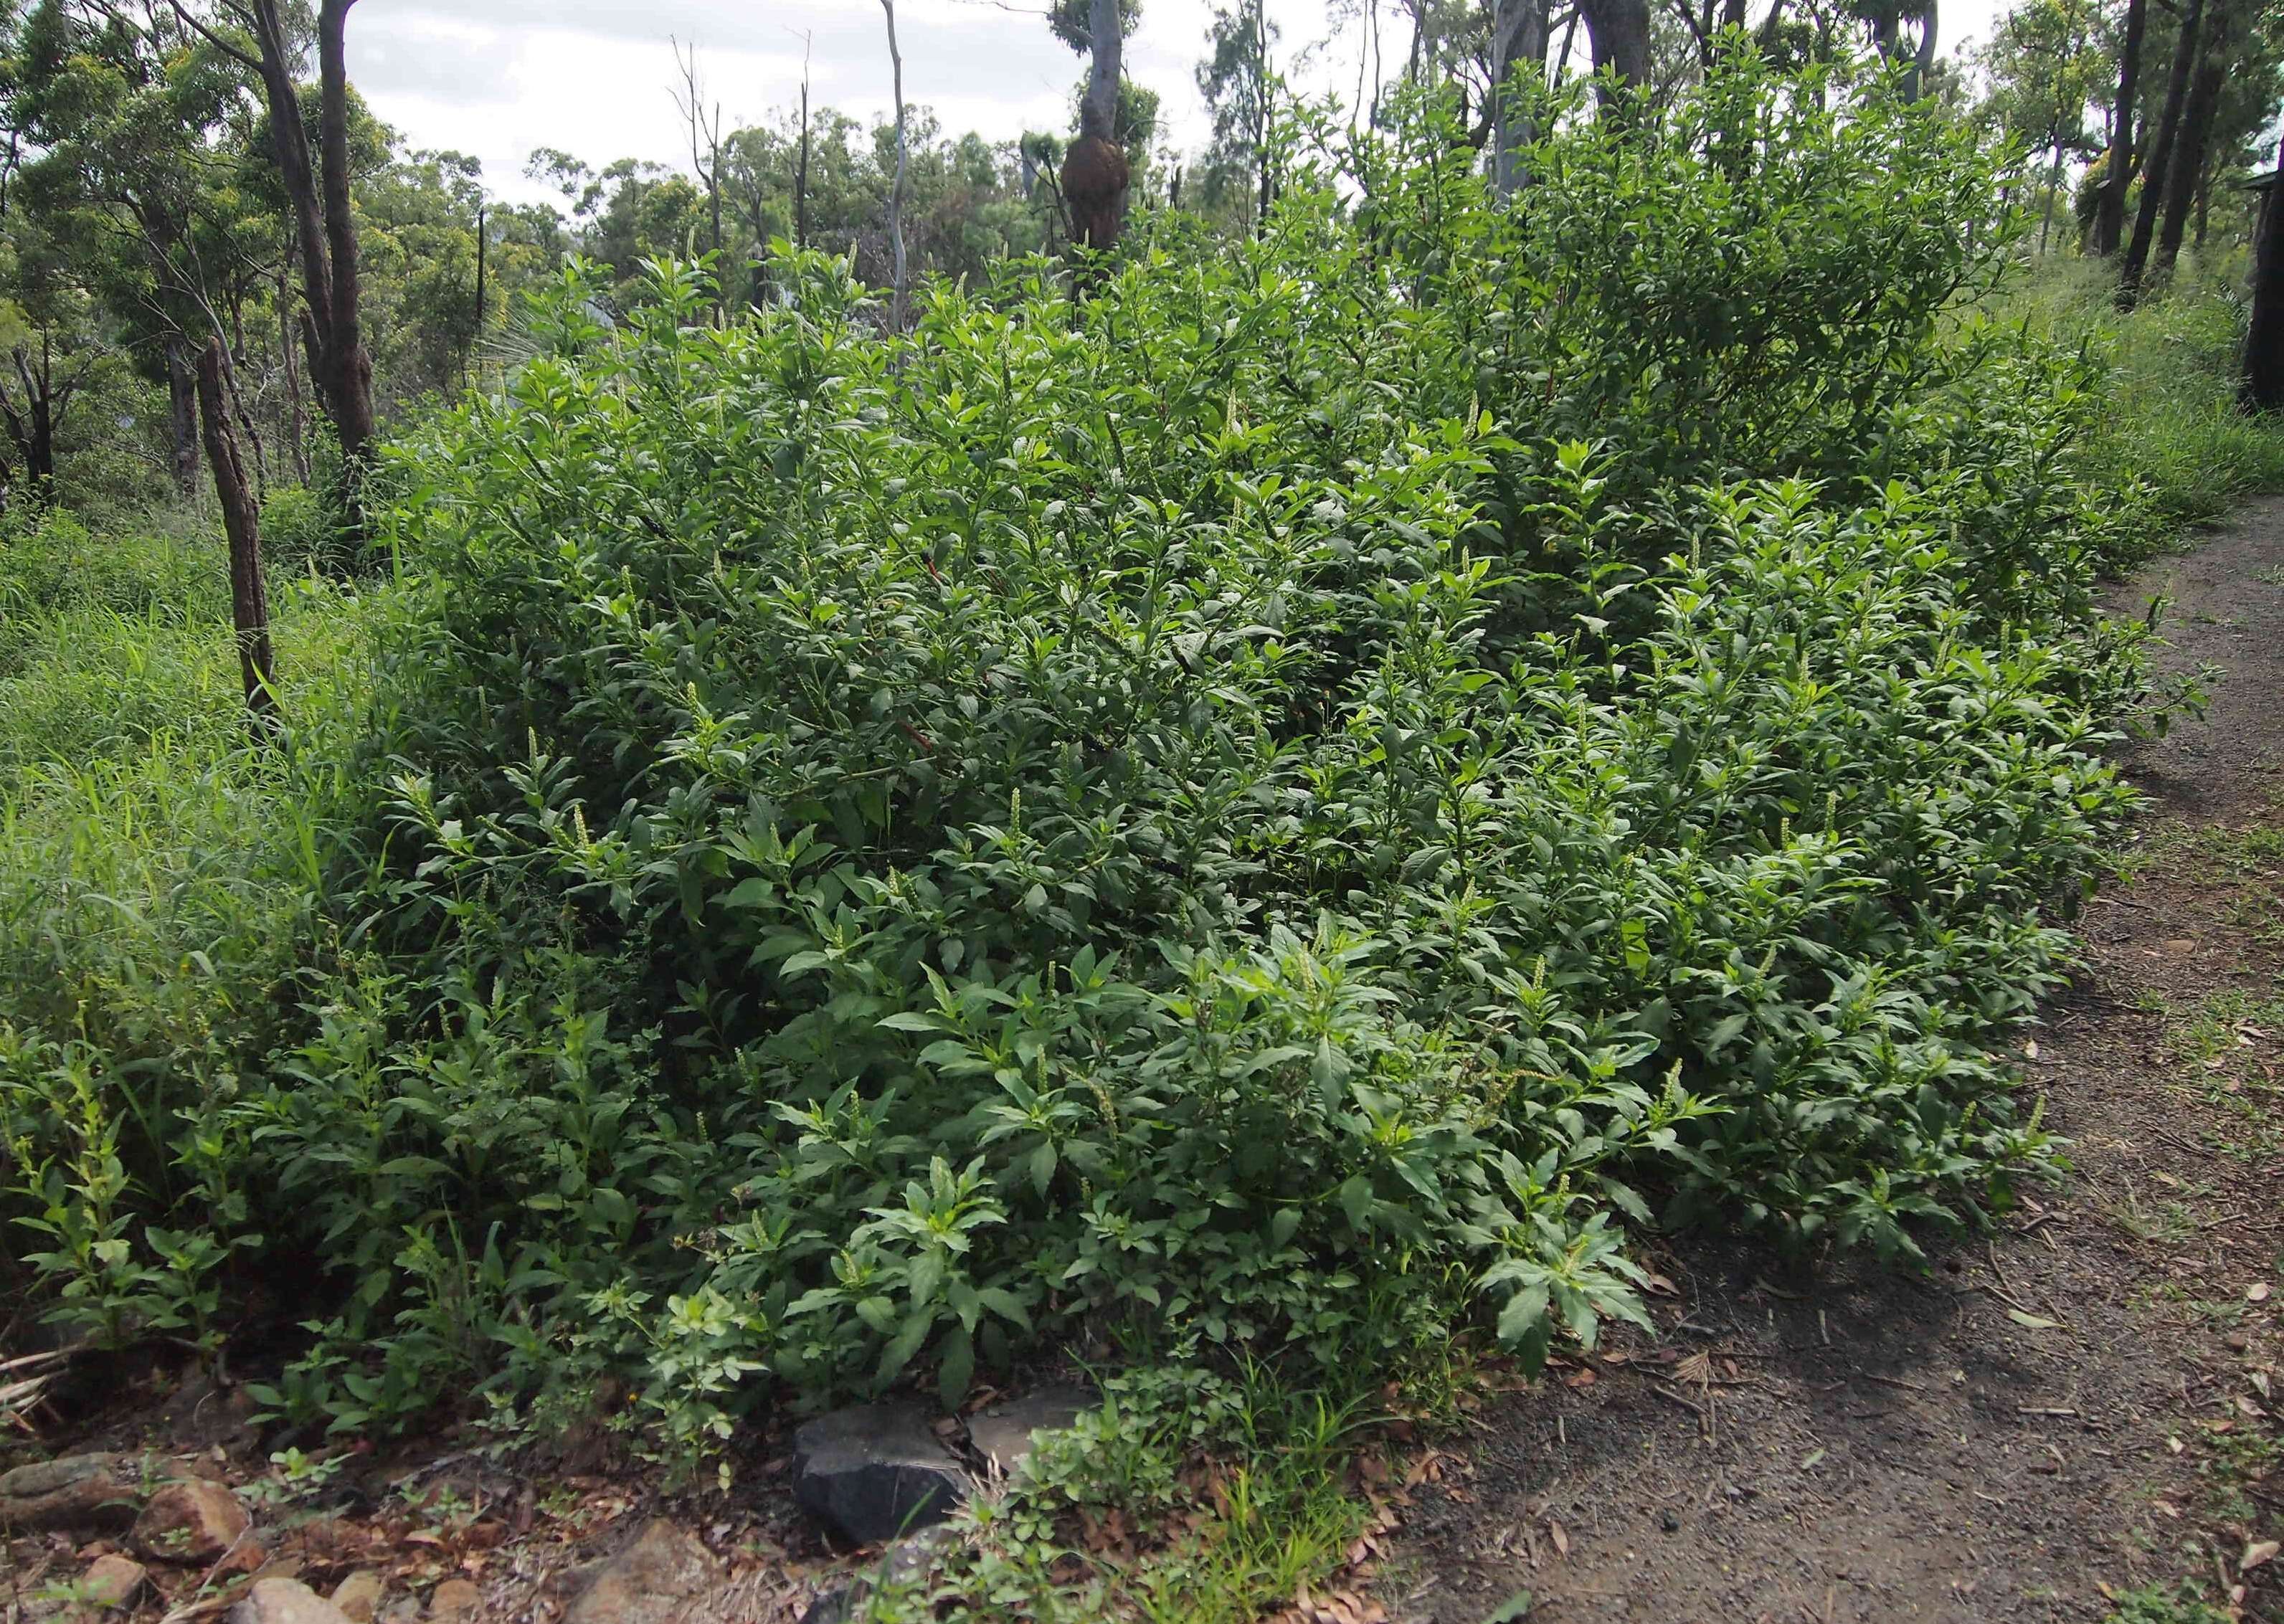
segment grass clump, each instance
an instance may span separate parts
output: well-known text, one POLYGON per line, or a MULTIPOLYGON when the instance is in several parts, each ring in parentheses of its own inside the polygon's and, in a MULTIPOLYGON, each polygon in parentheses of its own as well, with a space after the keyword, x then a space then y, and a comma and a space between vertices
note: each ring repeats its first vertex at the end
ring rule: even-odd
POLYGON ((2101 407, 2087 421, 2086 456, 2110 469, 2121 486, 2139 486, 2147 511, 2139 542, 2120 563, 2162 550, 2182 527, 2215 520, 2248 496, 2284 490, 2284 426, 2238 410, 2238 369, 2249 309, 2240 280, 2233 276, 2203 274, 2190 262, 2169 289, 2125 315, 2116 310, 2109 268, 2095 263, 2076 263, 2045 272, 2014 293, 2007 307, 2099 359, 2104 369, 2101 407))

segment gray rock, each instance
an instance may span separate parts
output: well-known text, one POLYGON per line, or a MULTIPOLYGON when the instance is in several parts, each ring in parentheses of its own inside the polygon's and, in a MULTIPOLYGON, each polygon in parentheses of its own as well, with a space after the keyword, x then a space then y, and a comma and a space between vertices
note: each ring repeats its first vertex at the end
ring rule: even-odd
POLYGON ((954 1542, 950 1530, 937 1526, 892 1544, 872 1572, 819 1595, 801 1616, 800 1624, 851 1624, 874 1589, 884 1587, 899 1588, 924 1584, 943 1552, 954 1542))
POLYGON ((229 1624, 348 1624, 344 1613, 298 1581, 273 1577, 254 1581, 245 1598, 237 1603, 229 1612, 229 1624))
POLYGON ((994 1406, 972 1417, 968 1425, 971 1443, 996 1474, 1011 1478, 1033 1449, 1037 1433, 1069 1430, 1082 1413, 1100 1404, 1100 1394, 1091 1386, 1073 1384, 1045 1386, 1009 1402, 994 1406))
POLYGON ((684 1604, 716 1581, 720 1566, 710 1550, 696 1537, 666 1519, 653 1519, 621 1553, 603 1564, 566 1613, 565 1624, 661 1624, 679 1615, 684 1604))
POLYGON ((0 1525, 23 1530, 124 1530, 135 1522, 143 1497, 139 1458, 113 1453, 92 1453, 63 1457, 18 1468, 0 1476, 0 1525))
POLYGON ((872 1544, 942 1519, 967 1497, 971 1484, 964 1471, 932 1433, 926 1410, 910 1404, 878 1404, 846 1409, 805 1424, 796 1431, 794 1492, 801 1506, 855 1544, 872 1544))
POLYGON ((816 1597, 800 1617, 799 1624, 849 1624, 863 1597, 862 1587, 856 1584, 843 1584, 816 1597))

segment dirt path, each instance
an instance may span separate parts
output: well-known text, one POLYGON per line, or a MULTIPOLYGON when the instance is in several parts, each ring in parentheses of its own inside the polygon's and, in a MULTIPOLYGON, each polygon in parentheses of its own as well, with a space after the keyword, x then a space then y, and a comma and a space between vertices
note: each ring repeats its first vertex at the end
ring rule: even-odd
MULTIPOLYGON (((2089 967, 2023 1059, 2077 1168, 1991 1240, 1952 1247, 1923 1278, 1857 1265, 1820 1278, 1789 1276, 1767 1253, 1694 1242, 1676 1257, 1664 1342, 1631 1346, 1484 1416, 1471 1463, 1424 1490, 1383 1595, 1405 1624, 1478 1624, 1528 1589, 1532 1620, 2100 1620, 2130 1592, 2195 1575, 2223 1605, 2241 1583, 2241 1617, 2284 1620, 2284 1558, 2261 1566, 2256 1542, 2284 1537, 2284 500, 2256 507, 2188 556, 2154 566, 2115 605, 2134 613, 2159 589, 2175 598, 2167 667, 2222 667, 2208 719, 2133 752, 2129 769, 2154 800, 2114 882, 2083 921, 2089 967)), ((2154 1610, 2126 1615, 2138 1624, 2200 1616, 2154 1610)))

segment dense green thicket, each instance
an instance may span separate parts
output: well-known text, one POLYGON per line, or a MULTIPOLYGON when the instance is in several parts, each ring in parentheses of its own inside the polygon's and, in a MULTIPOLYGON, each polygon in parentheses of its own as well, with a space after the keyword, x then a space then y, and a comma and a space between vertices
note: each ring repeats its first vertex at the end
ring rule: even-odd
POLYGON ((186 976, 13 925, 66 961, 55 1001, 20 1002, 0 1053, 20 1214, 52 1238, 29 1263, 85 1317, 204 1323, 266 1255, 318 1335, 271 1394, 284 1413, 348 1427, 398 1424, 473 1380, 542 1398, 630 1371, 669 1434, 716 1428, 778 1381, 813 1394, 882 1385, 924 1365, 951 1392, 1042 1335, 1125 1338, 1162 1353, 1404 1362, 1476 1314, 1529 1355, 1637 1307, 1621 1224, 1717 1214, 1799 1247, 1864 1243, 1894 1254, 2006 1198, 2051 1148, 1988 1050, 2066 965, 2065 915, 2126 796, 2100 758, 2139 689, 2133 640, 2094 614, 2093 574, 2154 524, 2140 492, 2084 450, 2096 363, 1973 309, 1999 277, 2015 223, 1991 217, 1999 157, 1932 107, 1733 66, 1662 113, 1560 126, 1517 209, 1495 206, 1435 107, 1354 148, 1320 134, 1257 240, 1208 241, 1154 223, 1075 297, 1026 264, 980 295, 939 289, 908 339, 885 341, 840 261, 786 260, 787 300, 721 330, 701 275, 674 268, 612 329, 577 269, 534 312, 535 359, 395 455, 384 523, 401 574, 332 685, 360 706, 304 696, 305 732, 214 792, 263 804, 219 929, 246 949, 186 976), (152 1013, 143 973, 193 992, 152 1013))

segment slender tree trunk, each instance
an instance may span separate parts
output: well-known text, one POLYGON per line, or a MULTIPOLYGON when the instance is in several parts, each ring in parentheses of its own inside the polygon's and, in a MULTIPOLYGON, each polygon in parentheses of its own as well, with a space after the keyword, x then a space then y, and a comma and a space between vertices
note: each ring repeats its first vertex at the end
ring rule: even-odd
POLYGON ((488 249, 487 207, 480 201, 476 220, 477 273, 475 293, 476 302, 474 332, 471 346, 468 370, 473 374, 480 355, 487 313, 488 249))
POLYGON ((907 176, 906 110, 903 90, 901 53, 897 40, 894 0, 881 0, 886 17, 896 102, 895 128, 896 162, 888 210, 888 221, 892 244, 894 283, 891 323, 893 332, 903 333, 907 323, 909 289, 906 248, 902 224, 907 176))
POLYGON ((1521 150, 1535 137, 1529 110, 1544 87, 1549 19, 1546 0, 1497 0, 1493 16, 1492 61, 1495 83, 1493 180, 1498 195, 1509 198, 1524 182, 1521 150), (1533 71, 1528 91, 1519 90, 1514 82, 1517 69, 1527 66, 1533 71))
POLYGON ((2158 239, 2155 274, 2160 280, 2170 277, 2176 262, 2204 167, 2213 122, 2234 44, 2231 12, 2224 0, 2208 0, 2199 59, 2170 159, 2163 216, 2158 239))
POLYGON ((2204 0, 2188 0, 2180 18, 2179 35, 2169 74, 2166 98, 2141 168, 2142 187, 2132 233, 2121 269, 2116 300, 2118 308, 2131 310, 2138 301, 2145 271, 2163 203, 2163 196, 2197 52, 2204 11, 2204 0))
MULTIPOLYGON (((308 424, 296 354, 297 338, 288 291, 288 269, 282 261, 277 271, 276 295, 280 327, 280 361, 287 408, 287 432, 290 457, 296 478, 306 487, 312 477, 308 451, 308 424)), ((187 403, 194 408, 194 399, 187 403)))
MULTIPOLYGON (((1255 232, 1264 231, 1274 200, 1271 93, 1268 31, 1265 12, 1266 0, 1251 0, 1255 37, 1254 48, 1256 89, 1255 146, 1259 169, 1258 198, 1255 219, 1255 232)), ((1114 0, 1096 0, 1097 10, 1115 10, 1114 0)))
MULTIPOLYGON (((346 16, 356 0, 321 0, 318 24, 320 83, 320 157, 332 285, 332 355, 335 414, 345 457, 360 482, 374 433, 371 359, 362 337, 361 281, 348 143, 345 38, 346 16)), ((362 513, 354 516, 361 531, 362 513)))
POLYGON ((2045 191, 2045 207, 2038 250, 2042 258, 2047 252, 2063 163, 2063 146, 2058 140, 2053 146, 2053 160, 2045 191))
POLYGON ((199 463, 199 449, 195 371, 184 340, 172 334, 165 340, 165 356, 168 380, 172 467, 178 494, 187 499, 194 495, 199 463))
POLYGON ((2256 238, 2250 316, 2242 358, 2240 403, 2245 411, 2284 411, 2284 145, 2280 145, 2277 168, 2262 200, 2256 238))
POLYGON ((275 670, 261 559, 258 511, 248 491, 224 395, 223 355, 219 339, 213 339, 199 360, 197 389, 206 449, 222 509, 230 556, 233 624, 239 653, 246 704, 257 733, 267 733, 275 726, 275 670))
POLYGON ((259 67, 270 118, 273 150, 292 210, 301 261, 304 301, 303 331, 311 386, 340 443, 345 464, 344 517, 353 535, 364 532, 361 488, 374 433, 371 361, 362 334, 361 286, 350 167, 345 38, 346 17, 356 0, 320 0, 317 16, 319 79, 319 149, 313 167, 293 73, 296 59, 276 0, 246 0, 245 12, 259 44, 259 67))
POLYGON ((796 248, 806 250, 809 239, 809 176, 810 148, 810 35, 804 35, 804 74, 802 87, 802 105, 799 153, 794 180, 795 235, 796 248))
POLYGON ((2121 51, 2119 82, 2114 105, 2112 137, 2108 154, 2108 168, 2098 202, 2091 245, 2093 254, 2106 257, 2117 252, 2123 234, 2125 206, 2134 156, 2132 139, 2142 47, 2146 31, 2147 0, 2129 0, 2121 51))

